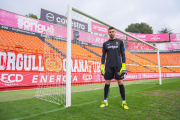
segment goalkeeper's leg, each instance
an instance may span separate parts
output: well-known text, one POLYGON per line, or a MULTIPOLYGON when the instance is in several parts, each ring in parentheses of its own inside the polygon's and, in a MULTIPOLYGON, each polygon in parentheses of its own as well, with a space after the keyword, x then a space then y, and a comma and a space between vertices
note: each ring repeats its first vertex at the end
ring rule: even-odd
POLYGON ((117 80, 119 86, 119 90, 122 100, 122 107, 125 109, 129 109, 126 102, 125 97, 125 89, 123 84, 124 74, 125 73, 119 74, 118 74, 121 68, 121 66, 117 66, 119 67, 115 69, 117 70, 114 71, 116 71, 115 75, 115 79, 117 80))
POLYGON ((104 92, 104 100, 100 106, 100 107, 104 107, 108 106, 108 101, 107 101, 110 88, 110 86, 111 80, 107 80, 105 81, 104 92))
POLYGON ((122 100, 122 107, 125 109, 129 109, 125 100, 125 89, 123 84, 123 80, 118 80, 119 90, 122 100))

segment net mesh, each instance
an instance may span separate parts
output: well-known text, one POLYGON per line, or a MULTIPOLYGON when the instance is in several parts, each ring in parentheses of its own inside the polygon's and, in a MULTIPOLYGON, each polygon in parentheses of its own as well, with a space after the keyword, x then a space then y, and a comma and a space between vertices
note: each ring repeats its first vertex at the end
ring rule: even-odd
MULTIPOLYGON (((66 25, 59 23, 59 24, 54 26, 54 27, 48 29, 44 35, 43 38, 45 43, 43 49, 43 54, 42 63, 45 67, 43 72, 42 70, 40 77, 38 79, 38 89, 37 89, 35 97, 40 99, 54 103, 61 105, 65 105, 66 101, 66 70, 65 65, 66 59, 66 55, 67 47, 66 49, 67 30, 66 25), (52 49, 47 49, 50 47, 52 49)), ((64 18, 61 19, 65 20, 67 19, 67 13, 64 18)))

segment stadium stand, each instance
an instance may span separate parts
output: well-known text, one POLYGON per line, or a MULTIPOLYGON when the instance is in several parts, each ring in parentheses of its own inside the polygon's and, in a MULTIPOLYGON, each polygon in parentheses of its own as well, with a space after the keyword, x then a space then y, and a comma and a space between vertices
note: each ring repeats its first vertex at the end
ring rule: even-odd
MULTIPOLYGON (((4 30, 0 29, 0 49, 2 50, 17 51, 24 54, 34 54, 34 53, 50 55, 54 54, 58 54, 62 57, 66 57, 66 42, 57 40, 47 39, 41 37, 35 36, 4 30)), ((136 53, 135 53, 126 52, 126 59, 127 67, 128 71, 133 73, 134 72, 156 72, 158 71, 157 62, 157 56, 156 54, 136 53), (135 63, 134 60, 134 53, 136 58, 135 63), (135 68, 135 65, 139 67, 135 68), (134 67, 131 66, 134 65, 134 67)), ((79 46, 78 44, 72 43, 72 49, 71 54, 72 52, 72 58, 77 59, 88 59, 94 61, 101 61, 102 48, 98 47, 89 46, 87 45, 83 47, 84 46, 79 46)), ((179 62, 180 57, 180 53, 162 53, 160 54, 161 70, 163 72, 180 72, 180 68, 176 66, 180 66, 180 60, 179 62), (172 59, 167 59, 169 58, 174 58, 172 59)))
POLYGON ((87 48, 95 52, 100 55, 102 54, 102 48, 89 46, 84 46, 87 48))
MULTIPOLYGON (((72 49, 71 47, 71 52, 72 58, 83 59, 88 59, 94 61, 100 61, 101 59, 101 57, 99 57, 96 55, 85 49, 78 45, 74 43, 71 44, 72 49), (81 52, 82 51, 84 52, 81 52)), ((61 51, 62 51, 62 53, 66 54, 67 50, 66 52, 66 42, 49 39, 46 39, 47 43, 48 42, 57 48, 61 51)))
MULTIPOLYGON (((171 71, 173 71, 180 72, 180 68, 177 66, 180 66, 180 53, 160 53, 160 60, 161 66, 163 66, 170 70, 171 71)), ((157 64, 157 60, 155 60, 155 59, 157 55, 155 54, 149 54, 139 53, 135 53, 136 55, 151 61, 155 63, 156 64, 157 64)))

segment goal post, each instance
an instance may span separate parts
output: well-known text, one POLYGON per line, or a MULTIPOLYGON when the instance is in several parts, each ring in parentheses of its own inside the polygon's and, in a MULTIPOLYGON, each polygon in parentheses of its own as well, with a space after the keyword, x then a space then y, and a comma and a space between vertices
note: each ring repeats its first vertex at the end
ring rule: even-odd
POLYGON ((157 53, 158 61, 158 65, 159 77, 159 85, 162 85, 161 74, 160 59, 159 50, 160 49, 157 49, 157 53))
POLYGON ((66 71, 66 107, 72 106, 71 105, 71 32, 72 28, 71 27, 72 19, 71 14, 72 16, 71 12, 72 14, 72 6, 70 5, 68 5, 68 9, 67 24, 67 56, 66 60, 67 58, 66 71))
POLYGON ((159 76, 159 82, 160 86, 162 84, 161 79, 161 69, 160 62, 159 49, 152 45, 147 42, 144 41, 124 31, 120 30, 116 27, 113 25, 109 24, 106 22, 86 13, 85 12, 74 7, 70 5, 68 5, 68 14, 67 18, 68 16, 67 27, 67 35, 68 33, 67 40, 67 66, 66 77, 67 75, 66 84, 66 107, 72 106, 71 105, 71 76, 70 78, 71 74, 71 65, 70 67, 71 61, 70 63, 71 59, 71 46, 70 44, 71 40, 71 36, 72 26, 71 28, 72 22, 71 24, 72 19, 75 19, 73 18, 72 17, 72 12, 75 12, 88 18, 99 23, 108 27, 114 27, 116 31, 117 31, 136 40, 137 42, 142 43, 154 49, 155 51, 156 49, 157 55, 157 64, 159 76))

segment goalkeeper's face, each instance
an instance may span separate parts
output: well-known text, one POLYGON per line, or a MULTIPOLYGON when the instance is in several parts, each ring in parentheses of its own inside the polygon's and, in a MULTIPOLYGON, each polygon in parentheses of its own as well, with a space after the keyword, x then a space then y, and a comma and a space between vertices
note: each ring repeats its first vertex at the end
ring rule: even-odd
POLYGON ((108 34, 110 38, 110 39, 114 39, 115 37, 115 30, 114 29, 110 29, 108 32, 108 34))

